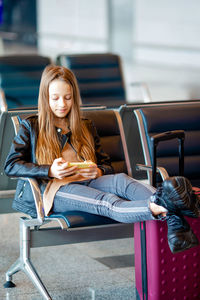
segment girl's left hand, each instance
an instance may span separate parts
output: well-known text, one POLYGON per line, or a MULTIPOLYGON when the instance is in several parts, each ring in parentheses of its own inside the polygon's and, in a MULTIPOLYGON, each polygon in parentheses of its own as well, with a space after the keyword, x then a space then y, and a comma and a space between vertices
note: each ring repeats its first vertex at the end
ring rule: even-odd
POLYGON ((76 173, 77 173, 89 179, 94 179, 103 175, 102 172, 102 170, 98 168, 96 164, 92 164, 90 167, 86 168, 78 169, 76 173))

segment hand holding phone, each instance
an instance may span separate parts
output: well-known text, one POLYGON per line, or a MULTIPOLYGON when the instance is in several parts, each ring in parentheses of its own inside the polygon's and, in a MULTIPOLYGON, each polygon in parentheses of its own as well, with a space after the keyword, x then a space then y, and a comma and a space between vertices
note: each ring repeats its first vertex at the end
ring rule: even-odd
POLYGON ((69 176, 75 174, 77 167, 75 165, 70 167, 69 168, 69 163, 66 161, 61 157, 56 159, 55 159, 52 164, 49 170, 49 176, 55 178, 62 179, 67 176, 69 176))

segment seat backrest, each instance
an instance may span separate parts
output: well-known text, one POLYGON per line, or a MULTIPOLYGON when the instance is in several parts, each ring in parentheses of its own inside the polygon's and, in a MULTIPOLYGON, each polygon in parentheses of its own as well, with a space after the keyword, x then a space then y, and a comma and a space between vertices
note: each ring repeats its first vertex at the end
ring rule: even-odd
POLYGON ((9 109, 12 109, 18 107, 30 107, 37 106, 38 92, 41 76, 43 70, 47 65, 51 63, 50 58, 39 55, 11 55, 7 56, 0 56, 0 88, 4 91, 6 101, 9 109))
MULTIPOLYGON (((111 158, 112 165, 116 173, 124 172, 130 175, 132 174, 130 164, 124 132, 120 115, 117 111, 109 110, 103 110, 92 109, 88 110, 82 110, 83 117, 87 118, 92 120, 97 129, 103 149, 111 158)), ((0 190, 8 190, 16 188, 16 181, 11 179, 5 175, 4 170, 4 164, 7 156, 10 149, 11 143, 15 135, 17 130, 13 125, 12 118, 18 116, 23 119, 29 115, 37 114, 37 110, 18 110, 6 112, 0 115, 0 182, 0 190)), ((16 121, 15 126, 17 126, 16 121)))
MULTIPOLYGON (((126 138, 127 144, 130 160, 132 172, 132 175, 134 178, 139 180, 148 178, 147 177, 147 175, 145 171, 140 170, 139 173, 135 166, 139 163, 143 164, 145 163, 144 158, 140 134, 138 127, 137 119, 133 111, 137 109, 142 108, 152 107, 152 108, 156 107, 176 105, 182 105, 183 101, 171 101, 169 102, 158 102, 144 103, 140 103, 128 104, 120 106, 119 110, 118 110, 121 116, 122 121, 126 138)), ((185 100, 184 103, 186 102, 185 100)))
MULTIPOLYGON (((127 147, 124 131, 121 119, 119 112, 111 110, 91 108, 82 110, 82 114, 84 118, 92 120, 93 123, 97 130, 97 132, 100 138, 101 145, 105 153, 107 153, 110 157, 112 166, 113 166, 115 173, 119 173, 123 172, 128 174, 131 176, 133 171, 131 170, 127 147)), ((19 120, 21 120, 34 113, 35 113, 33 110, 31 113, 27 113, 23 112, 18 114, 19 120)), ((15 120, 15 128, 17 125, 19 121, 15 120)), ((17 128, 14 130, 17 131, 17 128)))
POLYGON ((32 114, 36 112, 36 110, 12 110, 14 111, 9 111, 1 112, 0 115, 0 213, 8 213, 13 212, 12 205, 12 203, 15 192, 17 181, 17 180, 11 178, 5 175, 4 170, 4 166, 6 158, 9 152, 12 141, 16 133, 15 129, 13 125, 12 118, 20 114, 23 115, 32 114))
POLYGON ((112 110, 83 110, 83 116, 93 121, 94 124, 97 129, 98 134, 100 137, 101 144, 104 151, 106 153, 110 156, 112 165, 114 169, 115 173, 122 173, 120 172, 128 173, 131 177, 132 173, 127 148, 124 132, 121 119, 119 112, 112 110))
POLYGON ((8 190, 15 189, 16 187, 16 180, 13 180, 6 176, 4 172, 4 167, 5 161, 10 149, 10 147, 16 133, 16 131, 13 125, 12 118, 12 117, 20 115, 26 116, 37 112, 38 111, 33 109, 28 110, 24 110, 20 109, 22 110, 15 110, 1 113, 0 116, 0 190, 8 190))
POLYGON ((86 54, 68 55, 62 54, 57 57, 57 63, 70 69, 73 71, 78 81, 83 105, 104 105, 114 107, 126 103, 126 96, 122 68, 121 60, 119 56, 114 54, 108 53, 103 53, 101 54, 86 54))
MULTIPOLYGON (((152 157, 151 136, 163 132, 175 130, 185 130, 185 136, 184 150, 185 156, 185 168, 184 175, 191 180, 193 185, 200 186, 200 102, 188 102, 186 103, 156 107, 146 107, 135 111, 139 124, 145 158, 145 162, 148 164, 152 164, 152 157)), ((165 167, 171 177, 173 175, 178 175, 178 140, 172 140, 159 143, 157 152, 158 162, 158 166, 165 167)))

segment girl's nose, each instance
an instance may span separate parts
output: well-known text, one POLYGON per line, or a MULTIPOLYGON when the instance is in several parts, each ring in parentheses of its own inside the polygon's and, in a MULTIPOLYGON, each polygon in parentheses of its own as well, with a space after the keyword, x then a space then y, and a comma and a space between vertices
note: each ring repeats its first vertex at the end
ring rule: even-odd
POLYGON ((61 106, 65 106, 65 101, 63 97, 60 97, 59 100, 59 105, 61 106))

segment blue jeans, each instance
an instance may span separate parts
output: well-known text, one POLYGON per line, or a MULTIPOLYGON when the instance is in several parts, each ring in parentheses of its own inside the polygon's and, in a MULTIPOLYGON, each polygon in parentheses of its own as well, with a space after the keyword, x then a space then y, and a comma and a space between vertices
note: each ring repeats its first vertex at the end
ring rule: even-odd
POLYGON ((57 192, 54 199, 53 212, 82 211, 107 217, 123 223, 131 223, 155 219, 152 214, 149 208, 150 197, 155 193, 155 189, 151 186, 140 182, 122 173, 121 174, 109 175, 105 175, 92 180, 80 182, 73 182, 61 187, 57 192))

